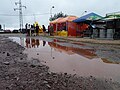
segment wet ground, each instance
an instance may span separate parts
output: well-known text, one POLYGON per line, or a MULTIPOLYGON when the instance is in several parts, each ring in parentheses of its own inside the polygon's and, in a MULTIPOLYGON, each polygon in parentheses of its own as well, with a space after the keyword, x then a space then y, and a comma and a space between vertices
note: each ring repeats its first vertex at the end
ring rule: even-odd
POLYGON ((41 60, 42 63, 50 67, 50 71, 55 72, 60 72, 72 74, 76 74, 80 76, 94 76, 100 78, 106 78, 114 80, 120 82, 120 69, 119 71, 120 65, 120 50, 119 46, 109 45, 102 45, 85 43, 77 42, 70 42, 66 40, 49 39, 49 38, 42 37, 38 38, 21 37, 9 37, 14 41, 15 41, 21 45, 22 46, 26 48, 24 52, 25 53, 28 55, 28 58, 35 58, 41 60))

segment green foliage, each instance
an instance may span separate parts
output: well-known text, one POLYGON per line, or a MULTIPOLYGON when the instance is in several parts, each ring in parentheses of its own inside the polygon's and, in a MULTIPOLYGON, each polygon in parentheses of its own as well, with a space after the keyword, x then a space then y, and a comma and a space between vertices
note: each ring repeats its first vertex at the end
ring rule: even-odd
POLYGON ((53 31, 53 26, 50 26, 50 35, 53 36, 54 30, 53 31))
POLYGON ((120 18, 120 15, 109 15, 106 17, 111 18, 120 18))
POLYGON ((58 18, 63 17, 67 17, 68 15, 61 12, 59 13, 53 15, 55 16, 49 18, 51 19, 48 20, 52 21, 58 18))
POLYGON ((2 29, 2 25, 0 25, 0 29, 2 29))

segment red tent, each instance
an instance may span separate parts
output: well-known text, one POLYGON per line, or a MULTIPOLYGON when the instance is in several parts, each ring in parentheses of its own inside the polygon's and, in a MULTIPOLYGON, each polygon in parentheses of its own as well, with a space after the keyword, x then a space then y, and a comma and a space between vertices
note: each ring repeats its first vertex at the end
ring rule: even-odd
POLYGON ((50 25, 53 26, 54 32, 56 32, 59 25, 56 23, 60 22, 58 21, 64 18, 57 18, 59 19, 55 19, 55 20, 50 22, 50 25))
POLYGON ((49 23, 52 24, 53 24, 54 30, 55 32, 64 30, 68 32, 68 35, 66 36, 76 36, 76 32, 77 24, 73 22, 72 21, 78 18, 75 16, 68 16, 64 18, 59 18, 49 23))

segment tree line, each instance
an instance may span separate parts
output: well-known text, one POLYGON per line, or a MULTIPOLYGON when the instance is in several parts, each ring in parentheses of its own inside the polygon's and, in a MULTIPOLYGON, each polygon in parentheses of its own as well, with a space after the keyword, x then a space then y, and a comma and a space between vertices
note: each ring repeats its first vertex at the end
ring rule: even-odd
POLYGON ((69 15, 62 13, 64 12, 59 12, 61 13, 54 14, 54 16, 52 18, 51 16, 49 20, 52 21, 58 18, 63 17, 67 17, 69 15))

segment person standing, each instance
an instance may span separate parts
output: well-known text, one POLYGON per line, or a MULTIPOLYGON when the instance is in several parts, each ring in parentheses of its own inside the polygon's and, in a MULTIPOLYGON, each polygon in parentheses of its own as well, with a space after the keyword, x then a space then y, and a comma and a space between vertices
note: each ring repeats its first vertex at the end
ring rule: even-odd
POLYGON ((36 34, 38 37, 39 28, 38 24, 36 24, 36 34))
POLYGON ((31 29, 30 24, 26 25, 29 26, 27 28, 28 32, 28 36, 30 36, 30 27, 31 29))
POLYGON ((37 25, 33 24, 34 32, 34 36, 36 36, 36 26, 37 25))
POLYGON ((25 27, 27 35, 28 35, 28 23, 26 23, 25 27))
POLYGON ((34 33, 34 27, 35 26, 31 25, 31 37, 34 33))
POLYGON ((50 25, 48 25, 48 35, 50 35, 50 25))
POLYGON ((44 25, 42 25, 43 29, 43 32, 46 32, 46 29, 44 25))
POLYGON ((44 36, 46 32, 46 29, 44 25, 42 25, 44 36))

